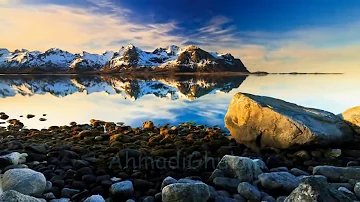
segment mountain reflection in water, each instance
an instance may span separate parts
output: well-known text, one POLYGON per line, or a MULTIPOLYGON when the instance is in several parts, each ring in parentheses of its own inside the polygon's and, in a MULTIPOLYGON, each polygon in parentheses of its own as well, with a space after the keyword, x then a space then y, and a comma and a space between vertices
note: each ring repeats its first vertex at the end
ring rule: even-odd
POLYGON ((168 98, 172 100, 180 99, 184 98, 189 100, 193 100, 207 94, 213 94, 219 91, 227 93, 234 88, 238 88, 247 76, 232 76, 220 77, 208 75, 206 76, 198 76, 188 75, 165 77, 158 76, 156 77, 144 77, 104 76, 91 75, 91 76, 76 76, 71 75, 55 76, 38 75, 36 76, 0 76, 0 97, 7 97, 14 96, 18 94, 25 96, 31 96, 35 94, 46 94, 48 93, 57 97, 64 97, 79 92, 89 94, 97 92, 105 92, 108 94, 120 94, 126 99, 136 100, 146 95, 152 94, 161 98, 168 98))

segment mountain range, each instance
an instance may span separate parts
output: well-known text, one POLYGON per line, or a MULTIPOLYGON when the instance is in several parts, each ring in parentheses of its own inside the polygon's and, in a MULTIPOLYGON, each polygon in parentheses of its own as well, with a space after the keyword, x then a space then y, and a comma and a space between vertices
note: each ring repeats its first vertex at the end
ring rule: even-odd
POLYGON ((208 52, 198 47, 193 45, 181 48, 177 46, 173 45, 163 48, 158 48, 151 52, 144 51, 134 45, 130 44, 125 47, 121 47, 119 51, 115 52, 107 51, 102 54, 93 54, 86 52, 78 53, 74 54, 67 51, 56 48, 52 48, 44 52, 36 51, 29 51, 25 49, 17 50, 12 52, 6 49, 0 48, 0 73, 88 73, 92 72, 101 73, 142 72, 153 72, 157 73, 166 72, 236 72, 250 73, 240 59, 234 58, 230 53, 222 54, 214 52, 208 52))
POLYGON ((214 94, 220 92, 228 93, 233 89, 240 86, 247 76, 237 76, 215 77, 210 76, 196 77, 189 75, 184 75, 173 77, 136 77, 136 78, 117 76, 103 75, 88 75, 84 76, 78 75, 59 75, 55 76, 41 75, 36 76, 0 76, 0 97, 10 97, 18 95, 27 96, 50 94, 57 97, 62 97, 78 93, 84 93, 88 94, 104 92, 111 95, 115 94, 122 95, 125 99, 136 100, 146 95, 151 94, 161 98, 165 98, 173 100, 181 99, 192 100, 208 94, 214 94))

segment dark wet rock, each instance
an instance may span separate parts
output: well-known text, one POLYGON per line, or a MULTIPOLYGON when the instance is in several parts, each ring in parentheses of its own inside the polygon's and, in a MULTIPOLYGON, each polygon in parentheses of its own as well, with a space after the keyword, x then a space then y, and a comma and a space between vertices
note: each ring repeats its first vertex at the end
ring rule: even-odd
POLYGON ((74 195, 80 193, 80 190, 67 188, 63 188, 61 191, 61 197, 66 198, 70 198, 74 195))
POLYGON ((29 119, 30 119, 34 117, 35 117, 35 115, 29 114, 25 117, 29 119))
POLYGON ((104 188, 101 187, 101 186, 97 186, 93 188, 92 188, 90 193, 93 195, 100 195, 104 194, 105 191, 104 188))
POLYGON ((46 188, 46 179, 44 175, 42 173, 31 170, 31 169, 24 168, 22 169, 12 169, 5 172, 2 178, 2 187, 3 191, 12 190, 18 191, 19 192, 23 194, 35 196, 42 196, 43 193, 46 188))
POLYGON ((76 180, 71 183, 71 188, 73 189, 84 190, 86 186, 86 184, 85 183, 81 181, 76 181, 76 180))
POLYGON ((47 154, 47 149, 45 145, 43 144, 36 144, 38 145, 33 145, 26 147, 25 146, 25 150, 40 154, 47 154))
POLYGON ((56 187, 62 188, 66 185, 65 184, 64 180, 55 180, 53 181, 52 182, 53 186, 58 186, 56 187))
POLYGON ((219 169, 215 169, 212 173, 208 180, 208 183, 212 183, 215 178, 218 177, 224 177, 224 175, 223 171, 219 169))
POLYGON ((115 183, 111 185, 110 191, 111 195, 115 198, 129 198, 133 195, 134 191, 133 183, 130 181, 123 181, 121 182, 115 183))
POLYGON ((6 114, 0 114, 0 119, 5 120, 6 120, 10 117, 6 114))
POLYGON ((28 158, 27 156, 28 161, 45 161, 47 158, 46 154, 40 154, 29 152, 27 152, 28 156, 28 158))
POLYGON ((345 167, 325 166, 316 166, 313 170, 313 174, 316 175, 321 175, 326 176, 329 181, 336 182, 346 182, 350 180, 351 179, 360 179, 360 168, 354 167, 345 167))
POLYGON ((271 196, 264 196, 261 200, 261 201, 272 202, 276 202, 276 200, 271 196))
POLYGON ((84 200, 84 202, 105 202, 105 199, 100 195, 93 195, 89 197, 84 200))
POLYGON ((265 163, 258 159, 254 160, 251 159, 246 157, 241 157, 235 156, 225 155, 218 164, 217 169, 223 171, 224 175, 227 176, 231 177, 235 177, 241 181, 251 182, 255 180, 256 180, 259 174, 263 173, 262 168, 266 167, 265 163))
POLYGON ((278 167, 276 168, 272 168, 271 167, 270 172, 288 172, 289 171, 287 167, 278 167))
POLYGON ((153 182, 147 181, 148 180, 139 179, 135 179, 133 182, 134 189, 136 190, 145 191, 143 190, 148 190, 152 188, 153 188, 154 185, 153 182))
POLYGON ((176 183, 165 186, 162 190, 162 198, 163 202, 170 202, 174 201, 181 202, 206 202, 210 197, 210 193, 209 189, 207 185, 203 183, 197 183, 193 184, 187 183, 176 183))
POLYGON ((71 201, 79 201, 87 196, 88 196, 89 192, 88 190, 84 190, 80 192, 76 194, 75 194, 71 197, 71 201))
POLYGON ((55 199, 56 198, 54 194, 52 192, 48 192, 48 193, 43 194, 42 198, 46 199, 47 200, 55 199))
POLYGON ((21 143, 17 140, 12 140, 7 143, 8 145, 8 149, 11 150, 19 150, 23 149, 23 147, 22 143, 21 143))
POLYGON ((220 189, 223 189, 231 191, 233 193, 235 193, 237 191, 238 185, 239 185, 241 181, 237 179, 228 178, 224 177, 215 177, 213 181, 214 185, 220 189))
POLYGON ((217 195, 229 198, 231 198, 231 195, 228 191, 224 190, 220 190, 216 191, 217 193, 217 195))
POLYGON ((167 177, 163 180, 163 181, 161 185, 161 189, 162 189, 166 186, 172 184, 177 183, 177 180, 169 176, 167 177))
POLYGON ((310 174, 306 172, 297 168, 292 168, 289 172, 295 176, 299 176, 303 175, 307 176, 310 174))
POLYGON ((18 152, 12 152, 5 155, 0 156, 0 169, 2 169, 10 165, 16 165, 21 164, 25 162, 26 162, 26 160, 27 154, 25 153, 22 154, 18 152))
POLYGON ((285 202, 317 202, 334 201, 349 202, 353 201, 353 200, 340 191, 332 187, 329 183, 324 180, 320 178, 307 177, 309 178, 304 179, 300 185, 294 190, 291 193, 285 200, 285 202))
POLYGON ((92 170, 88 167, 85 167, 78 169, 76 173, 76 176, 80 178, 85 175, 91 175, 93 174, 92 170))
POLYGON ((13 169, 28 168, 28 166, 24 164, 20 164, 16 165, 10 165, 4 168, 2 171, 5 172, 8 170, 13 169))
POLYGON ((355 194, 348 189, 344 187, 339 187, 338 190, 342 192, 347 196, 353 200, 357 200, 357 198, 355 194))
POLYGON ((148 196, 144 198, 143 201, 144 202, 155 202, 156 201, 155 197, 151 196, 148 196))
POLYGON ((360 198, 360 182, 357 182, 354 187, 354 192, 357 197, 360 198))
POLYGON ((239 201, 232 198, 230 198, 222 196, 217 196, 214 198, 214 202, 239 202, 239 201))
POLYGON ((92 175, 86 175, 82 176, 82 181, 87 184, 90 184, 96 182, 96 176, 92 175))
POLYGON ((10 190, 3 192, 0 196, 0 201, 3 202, 46 202, 46 200, 44 199, 39 199, 31 196, 25 195, 21 193, 14 190, 10 190))
MULTIPOLYGON (((276 202, 284 202, 286 200, 287 196, 279 196, 276 200, 276 202)), ((299 200, 298 202, 300 202, 299 200)))
POLYGON ((75 169, 78 169, 89 166, 90 165, 89 162, 88 162, 84 160, 76 160, 73 165, 75 169))
POLYGON ((76 173, 76 171, 71 169, 70 169, 66 171, 64 177, 66 179, 70 179, 75 177, 76 173))
POLYGON ((353 190, 354 187, 355 186, 349 183, 330 183, 330 185, 337 189, 341 187, 344 187, 350 190, 353 190))
POLYGON ((251 201, 260 201, 261 199, 261 194, 259 190, 254 186, 252 185, 247 182, 242 182, 238 185, 237 189, 238 193, 242 196, 251 201))
POLYGON ((295 189, 299 184, 300 180, 293 175, 287 172, 273 172, 271 173, 265 173, 261 174, 258 176, 262 186, 266 189, 272 191, 278 191, 282 192, 289 193, 295 189))

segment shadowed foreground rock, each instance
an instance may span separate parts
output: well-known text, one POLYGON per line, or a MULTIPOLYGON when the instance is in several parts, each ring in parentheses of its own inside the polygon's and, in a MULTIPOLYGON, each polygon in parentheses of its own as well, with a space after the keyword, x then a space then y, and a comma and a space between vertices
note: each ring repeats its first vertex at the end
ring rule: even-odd
POLYGON ((286 198, 284 202, 349 202, 354 201, 348 197, 340 191, 331 186, 330 185, 326 180, 316 177, 309 177, 305 179, 304 179, 302 183, 286 198))
POLYGON ((265 148, 268 147, 272 148, 287 149, 297 148, 302 146, 315 145, 321 145, 340 144, 344 142, 352 140, 353 136, 353 132, 349 125, 339 117, 329 112, 317 109, 307 108, 278 99, 273 98, 242 93, 238 93, 233 97, 225 117, 225 127, 228 128, 233 138, 239 142, 248 144, 249 146, 265 148))

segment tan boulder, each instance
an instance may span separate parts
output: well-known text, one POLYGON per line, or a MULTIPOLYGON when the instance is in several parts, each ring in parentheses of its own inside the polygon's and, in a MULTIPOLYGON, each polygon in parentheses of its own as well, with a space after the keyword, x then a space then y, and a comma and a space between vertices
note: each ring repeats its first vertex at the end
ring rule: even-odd
POLYGON ((351 108, 347 110, 341 114, 340 115, 354 130, 357 134, 360 134, 360 106, 356 106, 356 107, 351 108))
POLYGON ((343 142, 352 140, 353 132, 347 123, 346 123, 339 117, 329 112, 317 109, 308 108, 291 103, 282 100, 269 97, 253 95, 244 93, 238 93, 233 98, 229 106, 225 119, 225 127, 229 129, 232 137, 238 141, 252 147, 259 147, 264 148, 266 147, 284 149, 289 148, 297 148, 303 146, 314 145, 320 145, 339 144, 343 142))

